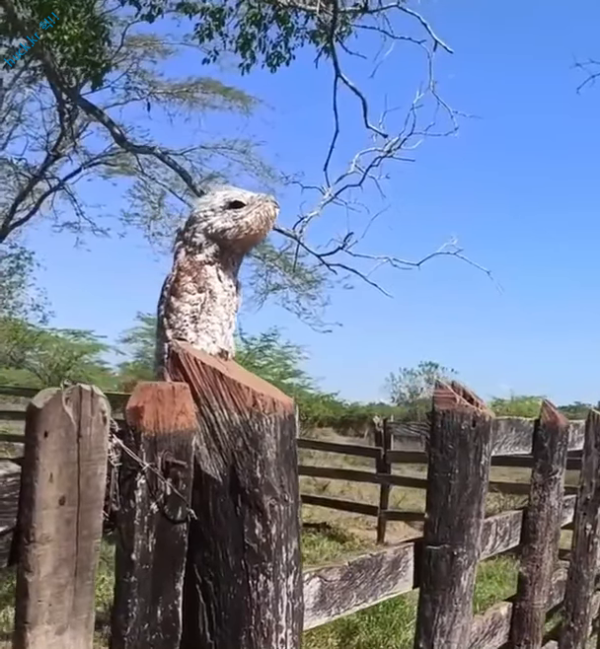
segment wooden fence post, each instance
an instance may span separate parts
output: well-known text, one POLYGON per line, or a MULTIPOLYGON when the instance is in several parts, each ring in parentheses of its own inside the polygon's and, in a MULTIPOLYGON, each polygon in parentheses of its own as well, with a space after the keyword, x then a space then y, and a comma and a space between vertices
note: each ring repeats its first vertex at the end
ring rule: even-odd
POLYGON ((95 577, 101 542, 106 474, 110 407, 104 395, 92 386, 76 385, 65 390, 53 389, 42 390, 30 403, 27 410, 19 521, 20 543, 16 601, 14 643, 14 649, 92 649, 95 615, 95 577))
MULTIPOLYGON (((375 444, 381 449, 381 454, 376 462, 376 471, 380 474, 392 474, 392 465, 388 462, 386 453, 391 449, 391 433, 390 429, 387 425, 387 420, 373 422, 373 428, 375 444)), ((380 495, 378 511, 377 530, 377 544, 384 544, 387 524, 386 512, 389 507, 389 500, 391 488, 390 484, 382 484, 380 486, 380 495)))
POLYGON ((200 425, 195 448, 193 507, 197 520, 191 521, 187 568, 184 590, 182 649, 217 647, 241 649, 298 649, 302 630, 303 608, 302 572, 300 550, 300 507, 296 442, 297 418, 293 401, 278 390, 231 361, 223 361, 182 344, 173 344, 168 361, 168 372, 171 379, 188 383, 198 408, 200 425))
POLYGON ((483 523, 491 453, 492 414, 476 396, 462 386, 454 382, 449 386, 439 382, 435 387, 429 446, 429 468, 421 572, 421 582, 414 649, 463 649, 468 646, 472 616, 472 599, 477 566, 480 554, 480 540, 483 523))
POLYGON ((116 554, 115 596, 112 620, 111 649, 178 648, 181 637, 181 616, 183 584, 187 549, 193 468, 193 439, 197 429, 196 409, 188 386, 180 383, 157 383, 138 383, 126 407, 125 447, 119 474, 120 508, 117 515, 118 540, 116 554))
POLYGON ((560 633, 558 644, 558 649, 585 649, 588 639, 588 634, 592 613, 592 600, 595 588, 600 545, 600 412, 590 409, 586 421, 584 447, 582 457, 579 489, 574 518, 574 528, 560 633))
POLYGON ((21 466, 11 461, 2 461, 0 465, 0 570, 10 565, 14 565, 18 562, 19 544, 19 537, 17 529, 17 524, 19 512, 19 504, 21 485, 21 466))
POLYGON ((517 592, 514 600, 510 639, 512 649, 539 649, 542 645, 547 602, 553 573, 558 555, 564 487, 564 479, 569 437, 569 421, 548 401, 543 401, 540 416, 536 423, 533 439, 533 465, 529 501, 524 513, 521 537, 521 558, 517 592))

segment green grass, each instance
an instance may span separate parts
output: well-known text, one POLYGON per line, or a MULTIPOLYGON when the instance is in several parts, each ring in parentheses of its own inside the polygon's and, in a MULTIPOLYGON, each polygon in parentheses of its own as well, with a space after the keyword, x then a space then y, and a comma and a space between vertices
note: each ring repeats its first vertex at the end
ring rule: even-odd
MULTIPOLYGON (((414 591, 305 633, 303 649, 412 649, 418 593, 414 591)), ((338 527, 320 524, 306 526, 303 533, 302 546, 303 559, 306 566, 331 562, 370 549, 369 544, 338 527)), ((481 613, 490 606, 512 595, 516 590, 517 561, 510 557, 499 557, 480 564, 477 577, 474 608, 476 613, 481 613)), ((113 597, 114 577, 113 572, 114 546, 110 539, 103 541, 96 582, 96 648, 106 648, 110 624, 110 609, 113 597)), ((0 581, 0 648, 9 647, 13 625, 15 577, 14 571, 7 571, 0 581)))
POLYGON ((304 566, 314 566, 331 562, 350 555, 361 553, 373 546, 369 543, 336 526, 320 523, 313 524, 309 523, 304 526, 302 537, 302 553, 304 566))

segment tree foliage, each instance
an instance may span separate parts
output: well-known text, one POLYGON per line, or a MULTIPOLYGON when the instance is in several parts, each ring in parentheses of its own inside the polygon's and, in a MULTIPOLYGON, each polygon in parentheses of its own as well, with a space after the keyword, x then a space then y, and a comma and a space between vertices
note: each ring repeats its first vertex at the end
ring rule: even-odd
POLYGON ((414 368, 404 367, 388 376, 385 383, 385 388, 392 403, 397 406, 404 408, 412 419, 423 420, 431 408, 431 397, 435 383, 439 380, 445 381, 457 376, 457 372, 436 362, 428 361, 422 361, 414 368))
MULTIPOLYGON (((490 402, 490 407, 497 416, 509 416, 535 418, 539 417, 540 413, 541 404, 545 397, 537 395, 512 395, 508 398, 502 398, 494 397, 490 402)), ((577 401, 570 404, 558 406, 558 410, 564 414, 569 419, 584 420, 587 416, 589 409, 593 407, 591 404, 577 401)))
POLYGON ((48 305, 43 292, 35 285, 34 274, 37 265, 32 252, 15 242, 8 244, 0 244, 0 318, 25 318, 31 321, 40 322, 45 322, 49 314, 48 305))
MULTIPOLYGON (((110 57, 113 40, 111 29, 110 15, 105 4, 96 0, 9 0, 2 3, 3 12, 0 27, 0 45, 9 48, 16 42, 31 36, 37 32, 42 33, 40 23, 54 12, 60 21, 60 29, 51 29, 43 32, 44 42, 64 75, 72 75, 73 80, 83 77, 89 79, 92 89, 96 90, 102 85, 105 75, 113 69, 114 63, 110 57)), ((42 68, 39 61, 35 59, 29 64, 38 69, 42 68)))
POLYGON ((493 412, 498 416, 504 416, 527 417, 534 418, 539 416, 541 404, 544 398, 543 396, 531 395, 512 395, 508 398, 503 398, 495 397, 490 400, 489 405, 493 412))
MULTIPOLYGON (((111 347, 104 338, 90 331, 51 328, 13 317, 0 317, 0 384, 29 386, 40 388, 59 385, 65 381, 92 383, 105 390, 131 391, 138 381, 153 379, 154 350, 156 319, 154 315, 139 313, 134 324, 120 336, 117 348, 111 347), (119 352, 126 359, 114 366, 106 360, 107 354, 119 352)), ((274 385, 295 399, 299 412, 301 425, 304 435, 317 428, 331 428, 344 435, 364 435, 374 416, 392 417, 397 421, 423 420, 431 408, 431 388, 437 378, 450 378, 456 372, 433 362, 423 362, 414 368, 402 368, 390 383, 394 388, 394 403, 363 403, 346 401, 337 394, 323 391, 305 368, 306 354, 302 347, 285 339, 277 328, 259 334, 249 335, 242 332, 238 337, 236 360, 240 365, 274 385)), ((488 403, 497 416, 539 417, 542 396, 513 395, 508 399, 494 398, 488 403)), ((569 419, 584 419, 591 405, 580 402, 559 407, 569 419)))
POLYGON ((581 420, 586 419, 589 410, 592 408, 598 409, 600 402, 595 405, 578 401, 565 405, 557 407, 568 419, 574 419, 581 420))
MULTIPOLYGON (((357 278, 387 293, 373 277, 373 271, 385 265, 414 270, 436 256, 451 256, 468 261, 454 239, 419 260, 370 253, 362 248, 363 239, 380 210, 359 202, 368 185, 381 192, 388 175, 385 166, 413 159, 415 149, 425 140, 457 132, 457 113, 441 98, 433 73, 433 61, 438 52, 453 52, 419 11, 404 0, 354 2, 347 0, 213 0, 209 2, 167 0, 4 0, 0 49, 8 53, 14 43, 27 37, 51 10, 60 16, 60 22, 37 42, 17 70, 10 71, 8 93, 26 89, 35 114, 53 114, 50 136, 29 120, 34 137, 26 136, 43 159, 4 169, 7 197, 0 207, 0 242, 41 212, 52 215, 60 228, 107 233, 107 223, 90 217, 91 206, 85 205, 74 184, 83 177, 121 177, 130 181, 129 204, 122 215, 125 223, 142 227, 149 237, 169 241, 191 199, 205 191, 208 182, 243 174, 273 181, 271 173, 256 155, 252 144, 232 137, 216 146, 200 128, 186 127, 186 134, 199 133, 202 140, 177 150, 151 136, 138 111, 135 125, 123 111, 134 106, 146 107, 148 115, 159 109, 198 116, 206 107, 200 99, 219 97, 218 110, 237 109, 250 98, 233 88, 205 79, 163 79, 155 67, 175 56, 173 43, 147 28, 159 21, 162 28, 175 18, 184 29, 183 43, 197 52, 199 63, 212 63, 230 55, 237 57, 242 73, 262 65, 273 72, 290 63, 303 47, 313 51, 316 62, 327 61, 333 73, 332 98, 334 126, 330 143, 324 143, 323 178, 313 182, 288 171, 285 178, 313 196, 306 210, 302 207, 289 223, 276 225, 273 240, 254 255, 250 282, 259 297, 270 296, 316 328, 323 328, 321 313, 327 302, 324 293, 333 279, 344 287, 357 278), (413 102, 403 110, 394 109, 375 115, 368 97, 346 71, 350 61, 357 58, 372 63, 374 75, 389 55, 411 47, 422 59, 423 78, 413 102), (342 102, 353 102, 366 138, 345 164, 338 159, 343 130, 339 110, 342 102), (358 219, 324 245, 309 240, 310 227, 328 209, 341 207, 358 219), (59 215, 61 205, 69 218, 59 215), (60 167, 68 159, 73 166, 60 167)), ((23 97, 9 104, 22 120, 32 112, 23 109, 23 97)), ((14 126, 0 113, 0 120, 10 135, 14 126)))
MULTIPOLYGON (((96 206, 86 201, 82 182, 91 180, 103 184, 114 194, 117 180, 121 180, 123 207, 121 211, 121 224, 138 227, 154 242, 169 246, 175 230, 188 211, 193 196, 177 171, 182 164, 197 184, 229 178, 229 174, 244 173, 255 178, 271 178, 271 171, 258 157, 254 142, 249 139, 209 135, 201 123, 210 112, 228 112, 247 115, 257 106, 257 100, 242 91, 205 76, 166 76, 161 67, 178 57, 184 48, 164 34, 144 33, 134 30, 139 21, 116 14, 106 16, 112 37, 104 44, 111 68, 98 90, 88 89, 93 85, 84 68, 70 67, 71 84, 85 90, 85 100, 116 126, 117 115, 122 124, 117 126, 123 138, 134 137, 161 156, 173 160, 174 169, 164 165, 157 157, 123 149, 107 128, 99 128, 97 115, 67 102, 36 58, 37 48, 54 48, 54 41, 41 42, 5 77, 0 103, 0 177, 4 189, 0 203, 0 242, 8 241, 42 218, 50 219, 55 229, 68 230, 80 236, 86 233, 107 234, 118 225, 106 213, 103 205, 96 206), (187 140, 183 148, 155 147, 148 136, 154 118, 187 122, 187 140)), ((51 31, 57 34, 69 29, 71 22, 64 20, 51 31)), ((43 40, 50 39, 50 30, 43 40)))
POLYGON ((120 389, 129 393, 138 381, 153 380, 155 376, 154 371, 155 344, 156 338, 156 317, 150 314, 138 313, 134 326, 123 332, 117 342, 120 353, 127 356, 127 360, 118 364, 117 373, 120 389))
MULTIPOLYGON (((0 32, 0 52, 11 53, 12 44, 22 41, 41 17, 53 10, 61 19, 5 77, 0 98, 0 179, 4 188, 0 203, 0 242, 14 243, 19 234, 44 219, 57 230, 70 232, 79 239, 90 233, 103 236, 133 228, 141 230, 158 251, 170 251, 176 229, 187 216, 195 197, 208 185, 241 177, 262 187, 276 185, 280 176, 260 157, 258 143, 250 138, 209 132, 204 123, 207 115, 223 113, 249 117, 260 105, 259 100, 240 89, 205 75, 183 76, 163 71, 185 51, 203 53, 199 45, 143 28, 150 14, 125 11, 117 0, 61 2, 51 6, 42 0, 31 3, 11 3, 16 17, 6 22, 0 32), (85 183, 93 181, 112 195, 120 191, 122 207, 118 216, 86 199, 85 183), (186 133, 185 146, 177 147, 156 141, 151 135, 154 122, 165 119, 186 133), (90 59, 78 55, 90 39, 98 41, 90 59), (88 30, 90 20, 105 27, 88 30), (78 64, 65 63, 74 55, 78 64)), ((263 243, 253 254, 245 270, 250 303, 258 306, 270 299, 315 327, 319 329, 327 285, 326 274, 287 239, 277 245, 271 240, 263 243)))
POLYGON ((112 369, 103 357, 111 347, 99 336, 90 331, 71 329, 54 329, 32 324, 16 318, 0 318, 0 383, 43 388, 57 386, 66 381, 95 384, 104 389, 114 389, 116 382, 112 369))

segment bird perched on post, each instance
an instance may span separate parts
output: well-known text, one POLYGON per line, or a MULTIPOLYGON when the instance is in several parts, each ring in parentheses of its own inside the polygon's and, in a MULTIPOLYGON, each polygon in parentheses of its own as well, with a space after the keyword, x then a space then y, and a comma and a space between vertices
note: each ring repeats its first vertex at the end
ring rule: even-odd
POLYGON ((179 341, 190 344, 193 348, 224 359, 234 358, 234 334, 240 301, 239 271, 245 255, 266 237, 273 226, 279 211, 279 205, 273 197, 229 186, 215 189, 198 199, 190 215, 176 237, 173 266, 163 285, 158 307, 156 358, 156 377, 161 380, 167 380, 166 365, 169 343, 179 341))

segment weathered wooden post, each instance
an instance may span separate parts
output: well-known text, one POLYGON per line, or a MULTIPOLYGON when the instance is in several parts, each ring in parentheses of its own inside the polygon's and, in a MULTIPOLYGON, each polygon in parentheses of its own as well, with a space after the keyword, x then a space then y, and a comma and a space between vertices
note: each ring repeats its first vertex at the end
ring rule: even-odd
POLYGON ((511 625, 510 641, 512 649, 538 649, 542 646, 547 602, 558 553, 561 527, 560 522, 563 506, 564 482, 569 436, 569 421, 546 399, 542 404, 540 417, 536 421, 533 439, 533 464, 528 505, 525 509, 521 535, 521 558, 517 592, 514 601, 511 625))
POLYGON ((431 429, 429 443, 429 469, 421 569, 421 582, 414 649, 463 649, 468 647, 471 627, 473 591, 480 552, 480 540, 483 523, 491 454, 491 435, 493 415, 478 397, 456 382, 446 385, 438 382, 434 391, 431 429))
POLYGON ((192 443, 197 426, 195 406, 188 386, 180 383, 139 383, 126 406, 126 429, 119 478, 120 507, 117 516, 117 532, 115 594, 112 620, 111 649, 171 649, 179 646, 181 635, 181 605, 187 548, 193 465, 192 443))
POLYGON ((590 410, 586 419, 585 436, 578 497, 575 510, 572 549, 569 565, 564 604, 563 617, 558 644, 558 649, 585 649, 592 615, 592 604, 595 588, 598 561, 600 554, 600 411, 590 410))
POLYGON ((296 446, 297 420, 293 401, 272 386, 246 371, 232 361, 222 361, 184 345, 173 345, 169 362, 169 373, 174 380, 188 382, 199 410, 199 431, 195 447, 196 455, 192 504, 196 519, 191 521, 188 557, 184 596, 182 649, 197 649, 201 647, 234 647, 238 649, 298 649, 302 627, 302 575, 300 549, 300 507, 296 446))
MULTIPOLYGON (((381 454, 376 461, 376 470, 378 474, 392 474, 392 467, 387 458, 387 452, 391 450, 391 431, 387 424, 387 420, 378 419, 372 422, 373 437, 376 445, 381 448, 381 454)), ((382 545, 385 541, 385 537, 387 525, 386 511, 389 507, 389 501, 391 488, 390 484, 382 483, 380 486, 380 494, 378 510, 377 531, 377 543, 382 545)))
POLYGON ((48 389, 39 393, 28 406, 25 433, 25 453, 23 462, 19 520, 20 544, 15 617, 14 649, 93 649, 95 577, 101 541, 106 474, 110 407, 104 395, 94 387, 78 385, 64 390, 48 389))

